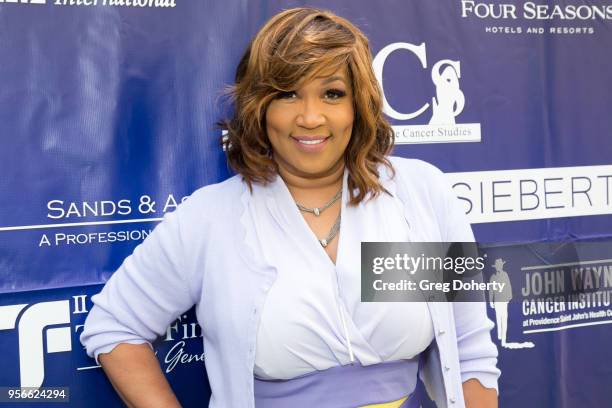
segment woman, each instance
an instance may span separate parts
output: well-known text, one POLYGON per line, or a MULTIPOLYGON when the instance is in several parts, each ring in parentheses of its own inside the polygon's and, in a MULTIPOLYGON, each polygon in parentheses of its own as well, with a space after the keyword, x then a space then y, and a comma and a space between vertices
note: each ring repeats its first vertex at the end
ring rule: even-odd
POLYGON ((440 170, 421 161, 387 157, 392 145, 392 130, 383 118, 381 94, 371 68, 371 55, 366 37, 349 22, 329 12, 299 7, 276 15, 257 34, 239 65, 232 93, 236 113, 226 124, 228 131, 225 147, 229 163, 238 174, 227 181, 200 189, 164 220, 121 266, 94 301, 81 338, 90 356, 96 356, 123 400, 136 407, 179 406, 148 343, 163 333, 175 318, 194 304, 203 330, 207 372, 212 392, 210 407, 319 407, 408 406, 419 374, 439 407, 497 407, 497 351, 488 334, 492 326, 482 303, 360 303, 360 241, 474 241, 471 230, 440 170))

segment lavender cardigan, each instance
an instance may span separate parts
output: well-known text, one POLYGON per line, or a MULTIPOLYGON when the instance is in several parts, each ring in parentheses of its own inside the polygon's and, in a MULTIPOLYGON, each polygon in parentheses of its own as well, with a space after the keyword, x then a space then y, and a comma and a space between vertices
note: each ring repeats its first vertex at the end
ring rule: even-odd
MULTIPOLYGON (((195 304, 199 323, 202 327, 207 372, 212 392, 210 407, 254 407, 254 376, 255 340, 262 307, 268 290, 274 283, 277 270, 266 262, 265 252, 271 250, 267 237, 258 235, 257 218, 250 216, 255 195, 251 194, 239 177, 235 176, 223 182, 199 189, 174 212, 166 214, 164 219, 109 280, 101 292, 92 298, 95 305, 87 318, 81 340, 89 355, 97 358, 100 353, 110 352, 118 343, 149 343, 162 334, 175 318, 195 304)), ((487 388, 498 388, 497 350, 489 335, 493 324, 487 317, 484 303, 443 303, 429 302, 428 306, 434 327, 435 340, 423 358, 425 363, 419 374, 430 396, 439 407, 465 407, 461 383, 475 377, 487 388)), ((385 169, 381 167, 381 181, 388 190, 402 201, 413 241, 474 241, 471 228, 443 174, 433 166, 420 160, 391 157, 397 175, 392 179, 385 169)), ((359 207, 367 212, 367 204, 359 207)), ((355 248, 355 256, 359 256, 359 248, 355 248)))

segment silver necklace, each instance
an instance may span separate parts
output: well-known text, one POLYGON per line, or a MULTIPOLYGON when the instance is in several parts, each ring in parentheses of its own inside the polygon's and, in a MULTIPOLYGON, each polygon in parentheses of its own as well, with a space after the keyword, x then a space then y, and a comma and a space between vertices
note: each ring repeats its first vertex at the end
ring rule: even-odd
POLYGON ((342 192, 342 187, 332 198, 332 199, 321 207, 308 208, 296 202, 296 204, 300 211, 311 213, 312 213, 316 216, 319 216, 323 211, 327 209, 335 203, 341 196, 342 192))
POLYGON ((328 243, 332 241, 339 231, 341 220, 341 214, 339 213, 337 218, 335 222, 327 236, 328 237, 322 238, 324 239, 319 239, 319 241, 323 248, 327 247, 328 243))

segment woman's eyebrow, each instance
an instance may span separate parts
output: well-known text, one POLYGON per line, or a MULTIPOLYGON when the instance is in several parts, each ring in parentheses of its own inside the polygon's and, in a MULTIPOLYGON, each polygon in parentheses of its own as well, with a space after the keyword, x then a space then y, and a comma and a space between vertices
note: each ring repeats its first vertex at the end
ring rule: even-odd
POLYGON ((328 77, 322 81, 322 84, 325 85, 334 81, 339 80, 345 83, 347 82, 343 76, 331 76, 329 77, 328 77))

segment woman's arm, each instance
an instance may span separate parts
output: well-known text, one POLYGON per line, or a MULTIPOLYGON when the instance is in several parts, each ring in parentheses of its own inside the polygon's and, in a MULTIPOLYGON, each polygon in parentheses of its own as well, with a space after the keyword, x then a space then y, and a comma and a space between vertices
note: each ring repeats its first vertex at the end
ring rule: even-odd
MULTIPOLYGON (((497 366, 497 359, 498 351, 491 339, 490 332, 494 325, 487 315, 486 306, 486 299, 483 295, 481 302, 453 302, 453 310, 457 335, 459 359, 464 397, 466 408, 498 408, 498 386, 497 382, 500 372, 497 366)), ((449 242, 475 242, 471 227, 463 210, 450 185, 447 185, 445 202, 447 207, 442 211, 445 215, 445 232, 443 233, 444 241, 449 242)), ((445 176, 440 172, 442 184, 447 182, 445 176)))
POLYGON ((180 406, 165 379, 150 344, 159 336, 164 334, 171 322, 197 302, 200 289, 199 281, 191 272, 188 243, 193 241, 191 229, 201 227, 191 216, 190 201, 185 201, 175 212, 166 214, 163 220, 123 263, 108 281, 100 293, 91 297, 94 304, 88 315, 80 338, 89 356, 94 357, 103 367, 114 387, 129 406, 140 407, 180 406))
POLYGON ((119 344, 109 353, 100 354, 98 359, 110 381, 120 397, 129 408, 180 408, 181 406, 161 370, 158 360, 148 344, 119 344))

